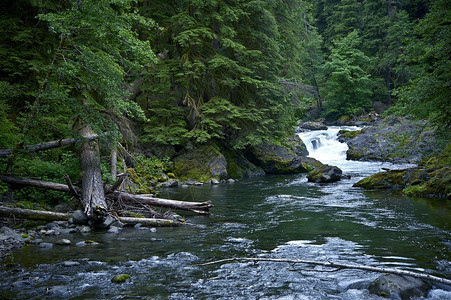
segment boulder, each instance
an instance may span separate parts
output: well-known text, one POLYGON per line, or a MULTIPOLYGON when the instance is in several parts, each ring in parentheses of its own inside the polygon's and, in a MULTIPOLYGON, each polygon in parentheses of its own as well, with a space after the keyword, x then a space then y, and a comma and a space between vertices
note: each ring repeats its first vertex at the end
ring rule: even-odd
POLYGON ((227 161, 227 172, 229 177, 236 178, 244 178, 260 176, 264 175, 265 171, 259 166, 257 166, 251 162, 240 152, 228 149, 223 151, 225 157, 227 161))
POLYGON ((434 138, 433 139, 434 131, 426 126, 425 121, 416 121, 405 118, 388 117, 384 119, 377 121, 371 126, 364 128, 356 135, 348 139, 346 137, 340 138, 348 143, 347 159, 354 160, 373 161, 371 160, 382 161, 387 161, 397 163, 417 163, 427 154, 432 152, 436 146, 434 138))
POLYGON ((321 122, 317 122, 310 121, 306 122, 301 122, 296 130, 296 132, 302 132, 308 130, 327 130, 327 126, 321 122))
POLYGON ((55 244, 60 245, 67 246, 72 244, 70 240, 66 239, 61 239, 57 241, 56 240, 55 244))
POLYGON ((328 183, 335 182, 341 180, 342 174, 342 170, 335 166, 326 165, 322 165, 322 166, 316 168, 308 173, 307 177, 309 182, 322 183, 328 183))
POLYGON ((392 274, 383 274, 370 284, 369 288, 369 292, 376 295, 386 297, 392 299, 411 299, 415 297, 422 297, 426 296, 431 287, 430 284, 419 279, 407 276, 403 276, 392 274))
POLYGON ((250 151, 247 155, 248 159, 253 163, 262 167, 265 172, 271 174, 307 173, 323 165, 322 163, 312 158, 302 156, 292 150, 291 146, 285 146, 277 144, 266 143, 251 147, 250 151))
POLYGON ((184 154, 182 154, 174 159, 174 173, 179 178, 186 179, 190 178, 199 181, 205 182, 213 178, 220 179, 227 178, 228 175, 227 170, 227 162, 224 156, 219 149, 219 147, 213 144, 197 146, 192 149, 187 149, 184 154))
POLYGON ((88 216, 82 211, 80 210, 75 210, 72 216, 72 223, 76 225, 87 225, 89 220, 88 216))

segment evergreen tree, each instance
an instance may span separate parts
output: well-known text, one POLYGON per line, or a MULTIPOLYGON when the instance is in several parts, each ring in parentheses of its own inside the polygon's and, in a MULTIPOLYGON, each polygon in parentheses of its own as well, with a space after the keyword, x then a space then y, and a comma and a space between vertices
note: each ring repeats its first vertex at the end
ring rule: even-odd
POLYGON ((370 60, 363 52, 358 49, 360 43, 360 39, 357 31, 353 31, 344 38, 336 40, 330 56, 324 67, 327 78, 325 90, 326 90, 326 102, 324 103, 325 111, 325 116, 331 119, 335 119, 343 115, 356 115, 371 107, 371 83, 370 76, 366 70, 370 60))
POLYGON ((440 129, 449 136, 449 128, 451 124, 451 112, 449 100, 451 97, 451 67, 449 63, 449 57, 451 57, 451 6, 449 1, 443 0, 432 1, 430 11, 418 24, 415 28, 416 38, 411 39, 407 47, 406 59, 412 64, 417 65, 416 72, 409 84, 399 89, 399 95, 400 99, 396 106, 404 113, 410 113, 421 118, 431 118, 435 123, 440 125, 440 129))

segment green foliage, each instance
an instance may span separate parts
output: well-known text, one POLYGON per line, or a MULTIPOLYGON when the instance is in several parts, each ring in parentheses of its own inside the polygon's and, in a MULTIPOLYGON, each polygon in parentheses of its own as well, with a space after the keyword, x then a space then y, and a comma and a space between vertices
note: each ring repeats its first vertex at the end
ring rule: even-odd
POLYGON ((433 120, 443 131, 443 133, 449 137, 449 128, 451 125, 451 109, 449 103, 451 96, 451 87, 450 83, 451 73, 451 67, 449 63, 449 58, 451 55, 451 49, 450 45, 451 33, 450 27, 451 21, 451 11, 449 2, 441 0, 431 2, 430 12, 418 24, 414 30, 418 37, 410 40, 406 49, 407 52, 404 58, 410 63, 415 63, 418 67, 408 85, 401 87, 398 91, 399 100, 396 105, 403 114, 410 113, 419 118, 428 118, 433 120))
POLYGON ((324 65, 325 71, 328 76, 326 84, 326 101, 324 105, 325 109, 324 115, 329 118, 336 119, 343 115, 356 115, 371 107, 371 83, 370 76, 366 71, 366 67, 370 61, 370 58, 357 48, 361 42, 357 31, 353 31, 344 38, 334 41, 334 44, 329 61, 324 65))
POLYGON ((156 157, 146 157, 143 155, 137 155, 134 160, 135 168, 136 173, 140 176, 145 177, 155 177, 164 173, 170 169, 172 165, 169 158, 160 159, 156 157))

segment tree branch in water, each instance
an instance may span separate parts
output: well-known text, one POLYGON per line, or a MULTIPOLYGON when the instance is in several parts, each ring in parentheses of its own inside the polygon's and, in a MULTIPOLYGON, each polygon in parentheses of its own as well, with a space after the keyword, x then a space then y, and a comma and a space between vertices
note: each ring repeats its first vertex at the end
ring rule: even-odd
POLYGON ((297 264, 297 263, 306 264, 319 265, 332 268, 347 269, 355 269, 369 271, 371 272, 397 274, 395 275, 407 276, 435 282, 451 286, 451 280, 436 276, 423 273, 419 273, 405 270, 390 268, 385 268, 362 265, 345 264, 341 263, 336 263, 328 261, 317 261, 298 259, 287 259, 265 258, 247 258, 244 257, 240 258, 230 258, 208 262, 202 264, 198 264, 199 266, 203 266, 228 262, 237 261, 264 262, 286 263, 297 264))

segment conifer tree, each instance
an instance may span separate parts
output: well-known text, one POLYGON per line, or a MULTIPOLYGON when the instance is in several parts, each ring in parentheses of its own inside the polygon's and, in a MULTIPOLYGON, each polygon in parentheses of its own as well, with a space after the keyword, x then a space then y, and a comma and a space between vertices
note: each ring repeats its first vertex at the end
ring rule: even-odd
POLYGON ((325 109, 325 116, 332 119, 336 119, 342 115, 356 115, 371 107, 371 85, 370 76, 366 68, 371 60, 359 49, 360 39, 357 31, 353 31, 344 38, 336 40, 330 56, 324 67, 327 78, 326 85, 326 101, 324 105, 325 109))

